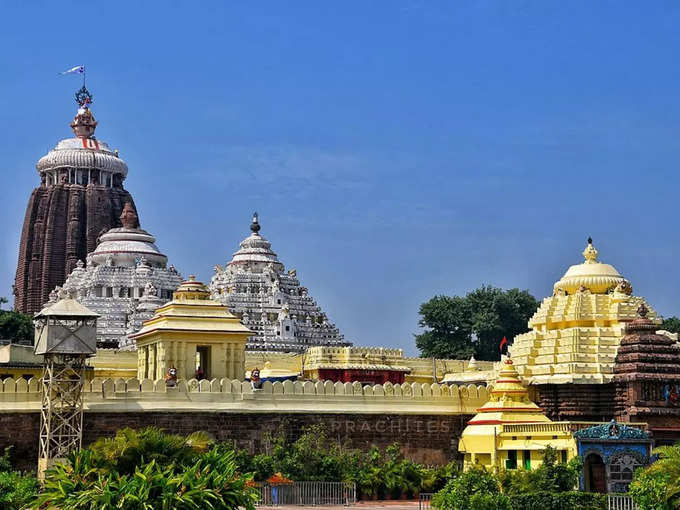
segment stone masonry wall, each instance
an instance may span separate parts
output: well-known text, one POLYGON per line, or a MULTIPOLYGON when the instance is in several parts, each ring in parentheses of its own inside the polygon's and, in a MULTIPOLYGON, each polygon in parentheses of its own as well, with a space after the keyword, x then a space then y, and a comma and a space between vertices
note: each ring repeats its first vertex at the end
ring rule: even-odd
MULTIPOLYGON (((206 431, 221 441, 234 441, 236 445, 253 453, 262 450, 269 435, 284 434, 289 440, 295 440, 308 425, 323 424, 331 437, 349 447, 365 450, 374 445, 385 447, 395 442, 400 444, 405 455, 419 462, 427 464, 442 464, 457 457, 457 447, 458 439, 470 415, 406 415, 386 414, 382 415, 349 413, 345 414, 297 413, 172 412, 86 412, 84 419, 84 446, 99 438, 113 436, 118 429, 125 427, 140 428, 148 426, 157 426, 169 432, 187 435, 198 430, 206 431)), ((36 412, 0 413, 0 449, 13 444, 13 459, 22 469, 33 469, 37 463, 40 413, 36 412)))

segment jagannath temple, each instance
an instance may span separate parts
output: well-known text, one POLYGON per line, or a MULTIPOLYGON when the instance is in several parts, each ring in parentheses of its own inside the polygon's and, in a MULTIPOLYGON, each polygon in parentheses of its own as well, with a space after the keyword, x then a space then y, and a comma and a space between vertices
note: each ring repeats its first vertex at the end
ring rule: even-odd
POLYGON ((260 234, 261 226, 256 212, 250 226, 251 234, 241 242, 239 248, 225 267, 217 266, 209 286, 212 297, 226 305, 255 334, 248 339, 247 350, 301 352, 312 346, 343 346, 350 345, 308 292, 307 288, 301 285, 295 269, 285 270, 284 264, 280 262, 276 253, 272 251, 270 242, 260 234))
MULTIPOLYGON (((611 265, 600 261, 592 239, 588 239, 583 262, 570 266, 529 321, 529 332, 516 336, 501 362, 407 358, 400 349, 351 346, 300 282, 294 269, 287 270, 261 231, 257 212, 253 217, 249 233, 225 267, 217 266, 208 287, 192 277, 185 281, 155 244, 155 237, 141 228, 132 196, 122 188, 128 165, 94 135, 97 124, 89 107, 92 97, 84 87, 76 95, 80 109, 71 125, 76 138, 64 140, 37 163, 42 182, 30 197, 21 239, 15 289, 15 308, 29 314, 71 297, 97 314, 97 354, 88 361, 90 413, 136 413, 139 421, 161 419, 152 412, 177 413, 187 430, 214 423, 205 417, 220 412, 230 415, 214 430, 232 426, 230 413, 257 414, 264 421, 285 409, 294 414, 345 416, 349 420, 390 414, 371 437, 376 442, 396 430, 404 415, 406 432, 398 438, 415 442, 423 434, 459 449, 465 468, 479 464, 494 469, 535 468, 547 446, 553 446, 564 461, 578 455, 584 460, 581 488, 597 491, 626 491, 635 468, 651 462, 651 446, 680 441, 680 346, 675 335, 658 330, 661 320, 643 297, 634 295, 631 283, 611 265), (409 417, 432 424, 409 434, 409 417), (459 416, 460 428, 452 429, 451 415, 459 416)), ((0 399, 20 417, 36 402, 41 360, 29 346, 6 345, 0 348, 0 399)), ((364 430, 353 421, 343 429, 350 439, 364 430)), ((431 453, 428 444, 416 447, 431 453)), ((124 416, 115 423, 127 426, 124 416)), ((247 437, 259 433, 251 427, 247 437)))
POLYGON ((75 136, 61 141, 36 163, 41 185, 33 190, 27 206, 22 230, 14 289, 14 306, 17 311, 30 314, 40 311, 54 288, 63 284, 68 274, 95 249, 100 235, 111 228, 120 226, 119 218, 126 202, 135 210, 133 198, 122 186, 129 170, 124 160, 104 142, 95 137, 97 123, 90 108, 92 96, 84 86, 76 93, 77 113, 70 125, 75 136))
MULTIPOLYGON (((140 228, 136 212, 128 201, 124 207, 120 219, 122 226, 111 229, 100 237, 96 249, 87 256, 86 266, 80 259, 63 286, 76 300, 100 315, 97 328, 97 344, 99 348, 135 348, 135 342, 128 339, 128 335, 139 330, 143 322, 154 316, 154 311, 172 298, 173 291, 182 283, 182 277, 173 265, 167 266, 167 256, 161 253, 155 244, 155 237, 140 228)), ((50 296, 56 300, 57 289, 50 296)))

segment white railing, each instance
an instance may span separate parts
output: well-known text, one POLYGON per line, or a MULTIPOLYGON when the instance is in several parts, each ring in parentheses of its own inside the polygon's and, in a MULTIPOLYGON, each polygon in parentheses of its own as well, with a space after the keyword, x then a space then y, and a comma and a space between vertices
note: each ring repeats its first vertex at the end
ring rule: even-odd
POLYGON ((639 510, 637 505, 630 496, 623 494, 608 494, 608 510, 639 510))
POLYGON ((264 484, 259 488, 260 496, 257 506, 269 506, 292 505, 302 506, 341 505, 349 506, 356 503, 356 487, 355 483, 333 482, 299 481, 291 484, 279 485, 264 484))

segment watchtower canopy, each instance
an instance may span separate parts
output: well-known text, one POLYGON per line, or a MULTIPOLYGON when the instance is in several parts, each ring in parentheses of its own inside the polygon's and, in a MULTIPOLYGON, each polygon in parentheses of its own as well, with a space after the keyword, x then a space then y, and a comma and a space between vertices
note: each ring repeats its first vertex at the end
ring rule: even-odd
POLYGON ((35 316, 35 354, 40 355, 54 354, 67 355, 92 355, 96 353, 96 322, 99 315, 69 297, 63 297, 59 301, 45 308, 35 316))

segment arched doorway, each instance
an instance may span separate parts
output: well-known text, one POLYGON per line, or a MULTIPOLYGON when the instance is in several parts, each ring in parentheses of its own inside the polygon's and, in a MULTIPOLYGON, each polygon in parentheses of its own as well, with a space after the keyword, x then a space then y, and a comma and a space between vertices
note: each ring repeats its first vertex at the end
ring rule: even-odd
POLYGON ((586 457, 583 464, 584 490, 587 492, 607 493, 606 473, 604 461, 600 455, 596 453, 589 453, 586 457))

